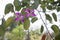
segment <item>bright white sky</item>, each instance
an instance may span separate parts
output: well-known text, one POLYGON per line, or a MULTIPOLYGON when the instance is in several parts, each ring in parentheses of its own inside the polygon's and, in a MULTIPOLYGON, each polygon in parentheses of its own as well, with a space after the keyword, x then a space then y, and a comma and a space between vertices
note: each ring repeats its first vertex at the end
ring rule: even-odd
MULTIPOLYGON (((3 17, 4 13, 4 9, 6 4, 11 3, 13 3, 14 0, 0 0, 0 19, 3 17)), ((36 29, 40 28, 40 27, 43 23, 40 18, 37 11, 34 13, 37 15, 38 19, 35 23, 31 24, 33 23, 31 23, 30 29, 34 29, 32 30, 36 29)), ((55 10, 50 11, 52 12, 46 12, 46 13, 51 15, 54 11, 57 15, 58 19, 57 23, 56 21, 55 23, 53 19, 53 24, 55 24, 59 26, 60 25, 59 21, 60 17, 60 12, 56 13, 58 12, 55 10)), ((52 24, 50 24, 47 20, 47 24, 45 25, 47 25, 50 32, 52 31, 50 27, 52 24)), ((6 19, 11 16, 13 16, 12 12, 11 14, 10 12, 9 14, 5 16, 5 20, 6 19)), ((45 22, 45 18, 43 17, 45 17, 44 14, 45 13, 40 12, 42 16, 42 17, 44 20, 45 22)), ((37 7, 39 8, 37 9, 41 11, 41 8, 37 7)), ((1 20, 0 23, 1 25, 1 20)), ((49 11, 48 9, 47 11, 49 11)), ((45 30, 46 32, 46 29, 45 30)))

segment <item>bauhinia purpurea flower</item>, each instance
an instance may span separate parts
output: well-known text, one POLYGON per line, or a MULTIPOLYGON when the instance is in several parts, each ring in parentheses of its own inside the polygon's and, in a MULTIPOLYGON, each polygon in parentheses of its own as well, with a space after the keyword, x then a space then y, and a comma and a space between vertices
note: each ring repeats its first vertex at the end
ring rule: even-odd
POLYGON ((34 13, 34 9, 32 10, 28 8, 27 7, 24 11, 26 12, 26 15, 24 16, 28 17, 32 17, 36 16, 34 13))
POLYGON ((27 13, 23 15, 23 14, 18 12, 14 13, 16 14, 16 16, 15 20, 17 21, 21 21, 23 23, 25 18, 33 17, 37 15, 34 14, 34 10, 32 10, 28 8, 27 8, 23 11, 27 13))
POLYGON ((18 21, 24 22, 24 17, 21 13, 17 12, 16 13, 15 12, 16 16, 15 20, 18 21))

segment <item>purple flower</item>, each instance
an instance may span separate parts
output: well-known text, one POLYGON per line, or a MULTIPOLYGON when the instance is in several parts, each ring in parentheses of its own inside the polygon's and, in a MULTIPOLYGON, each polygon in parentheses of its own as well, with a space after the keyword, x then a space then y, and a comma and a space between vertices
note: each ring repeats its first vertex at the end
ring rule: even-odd
POLYGON ((17 12, 15 13, 16 17, 15 20, 18 21, 24 22, 24 17, 21 13, 17 12))
POLYGON ((32 17, 37 15, 34 14, 34 10, 32 10, 28 8, 25 9, 26 15, 24 16, 28 17, 32 16, 32 17))

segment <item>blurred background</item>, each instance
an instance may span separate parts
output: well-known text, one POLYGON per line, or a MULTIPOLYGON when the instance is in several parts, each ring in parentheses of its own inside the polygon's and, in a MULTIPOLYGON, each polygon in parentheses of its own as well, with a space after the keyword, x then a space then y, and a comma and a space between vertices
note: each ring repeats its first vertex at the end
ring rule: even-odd
MULTIPOLYGON (((22 27, 17 27, 17 28, 15 28, 12 30, 12 33, 9 32, 9 30, 5 33, 5 38, 4 38, 5 40, 19 40, 20 39, 20 40, 30 40, 28 38, 30 38, 31 40, 41 40, 41 37, 44 34, 47 35, 47 31, 46 28, 44 27, 44 31, 43 34, 41 33, 40 29, 42 28, 40 27, 43 24, 42 20, 40 19, 38 12, 35 10, 35 13, 37 15, 38 19, 36 22, 33 23, 30 23, 30 28, 28 30, 25 30, 22 27), (30 37, 28 37, 28 34, 30 35, 30 37), (20 31, 18 29, 20 29, 20 31), (29 32, 29 33, 28 33, 29 32), (20 37, 19 37, 20 36, 20 37)), ((47 11, 50 11, 50 12, 46 12, 46 14, 48 14, 51 15, 52 13, 56 13, 58 19, 58 21, 56 22, 53 20, 53 23, 51 24, 51 23, 49 23, 49 21, 47 21, 46 25, 48 26, 48 30, 49 30, 49 32, 53 35, 53 32, 51 28, 51 26, 52 24, 55 24, 59 26, 60 29, 60 12, 57 12, 56 10, 52 10, 51 12, 50 10, 46 9, 47 11)), ((8 3, 12 3, 12 5, 14 0, 0 0, 0 26, 2 24, 2 20, 1 20, 3 18, 3 15, 5 15, 4 13, 4 9, 5 9, 6 4, 8 4, 8 3)), ((10 12, 9 14, 8 14, 4 17, 6 21, 10 17, 14 15, 13 13, 10 12)), ((45 16, 43 12, 40 12, 45 23, 45 20, 47 20, 45 19, 45 16)), ((37 10, 42 11, 42 9, 38 6, 37 10)), ((1 39, 1 36, 0 39, 1 39)), ((20 1, 21 1, 21 0, 20 1)), ((22 26, 22 25, 21 25, 22 26)), ((8 28, 9 29, 9 28, 8 28)), ((48 35, 49 36, 49 35, 48 35)))

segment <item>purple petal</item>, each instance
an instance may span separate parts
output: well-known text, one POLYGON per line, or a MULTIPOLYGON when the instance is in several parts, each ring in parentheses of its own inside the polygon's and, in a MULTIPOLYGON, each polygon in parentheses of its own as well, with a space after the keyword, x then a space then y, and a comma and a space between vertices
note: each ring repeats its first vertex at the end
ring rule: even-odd
POLYGON ((36 16, 33 12, 31 15, 32 16, 36 16))
POLYGON ((24 16, 22 14, 19 18, 22 23, 24 20, 24 16))
POLYGON ((28 8, 26 9, 25 10, 26 13, 30 13, 31 10, 28 8))
POLYGON ((34 14, 34 10, 31 10, 31 16, 37 16, 34 14))
POLYGON ((19 16, 20 20, 24 19, 24 16, 20 16, 20 18, 19 16))
POLYGON ((14 14, 18 17, 21 16, 21 13, 17 12, 14 14))
POLYGON ((33 10, 30 11, 33 12, 34 12, 34 8, 33 10))
POLYGON ((24 23, 24 20, 21 20, 22 23, 24 23))
POLYGON ((16 21, 19 21, 19 18, 15 18, 16 21))
POLYGON ((28 13, 27 12, 26 17, 30 17, 30 13, 28 13))
POLYGON ((17 15, 20 15, 20 13, 18 12, 14 13, 17 15))

